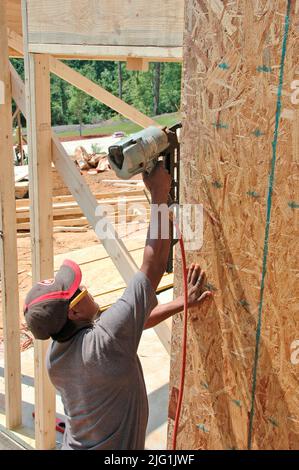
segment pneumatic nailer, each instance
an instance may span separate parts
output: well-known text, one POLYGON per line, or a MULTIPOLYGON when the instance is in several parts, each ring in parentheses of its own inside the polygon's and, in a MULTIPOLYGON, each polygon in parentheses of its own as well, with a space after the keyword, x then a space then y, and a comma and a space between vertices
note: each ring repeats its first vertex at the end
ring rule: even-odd
MULTIPOLYGON (((179 170, 180 148, 178 131, 181 127, 181 122, 169 128, 162 128, 151 126, 120 141, 108 149, 108 158, 111 167, 119 178, 127 180, 137 174, 145 172, 150 173, 159 160, 163 159, 164 165, 169 172, 173 181, 170 193, 170 200, 171 204, 179 204, 179 170)), ((167 268, 167 272, 173 272, 173 250, 171 249, 167 268)))

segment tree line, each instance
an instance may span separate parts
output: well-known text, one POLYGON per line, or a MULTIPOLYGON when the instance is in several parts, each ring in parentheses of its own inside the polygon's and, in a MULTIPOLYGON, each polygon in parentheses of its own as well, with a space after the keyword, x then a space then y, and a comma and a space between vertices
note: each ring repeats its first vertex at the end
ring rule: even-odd
MULTIPOLYGON (((115 95, 132 105, 145 114, 151 116, 178 111, 180 106, 181 84, 181 63, 149 63, 149 72, 127 71, 125 62, 74 60, 63 61, 71 67, 115 95)), ((118 113, 59 78, 51 74, 51 101, 52 125, 83 124, 91 124, 110 119, 118 113)), ((12 59, 12 63, 20 75, 24 78, 24 64, 22 59, 12 59)))

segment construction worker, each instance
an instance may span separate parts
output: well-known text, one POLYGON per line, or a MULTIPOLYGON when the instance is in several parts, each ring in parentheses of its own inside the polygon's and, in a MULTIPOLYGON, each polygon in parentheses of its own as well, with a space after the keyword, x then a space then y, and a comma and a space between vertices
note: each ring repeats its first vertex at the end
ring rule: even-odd
MULTIPOLYGON (((106 311, 99 313, 99 307, 93 298, 81 284, 81 271, 78 265, 70 260, 65 260, 53 280, 40 281, 31 289, 26 298, 24 309, 26 321, 35 338, 45 340, 52 336, 53 341, 49 348, 47 356, 47 367, 50 379, 61 395, 66 417, 66 423, 62 449, 127 450, 144 449, 146 428, 148 417, 148 403, 143 374, 137 351, 142 332, 146 328, 152 327, 183 309, 183 298, 180 297, 167 304, 158 306, 155 291, 165 270, 171 241, 163 238, 151 239, 148 234, 141 268, 132 279, 121 298, 106 311)), ((172 180, 168 173, 162 166, 158 165, 149 175, 143 178, 151 194, 153 204, 166 204, 172 180)), ((202 304, 210 297, 211 293, 203 288, 204 274, 197 265, 191 265, 188 274, 188 305, 202 304)))

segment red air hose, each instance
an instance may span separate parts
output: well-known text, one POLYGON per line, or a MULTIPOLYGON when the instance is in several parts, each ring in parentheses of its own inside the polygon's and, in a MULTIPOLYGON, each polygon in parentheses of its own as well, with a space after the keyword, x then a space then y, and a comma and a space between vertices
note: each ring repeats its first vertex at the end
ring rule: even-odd
POLYGON ((174 218, 174 224, 175 224, 178 235, 181 253, 182 259, 182 270, 184 285, 184 319, 183 332, 182 355, 182 359, 180 376, 180 380, 179 393, 176 411, 173 434, 173 439, 172 446, 173 450, 176 450, 176 443, 182 402, 184 389, 185 375, 186 363, 187 341, 187 327, 188 299, 188 292, 187 275, 187 271, 185 251, 183 239, 178 224, 174 218))

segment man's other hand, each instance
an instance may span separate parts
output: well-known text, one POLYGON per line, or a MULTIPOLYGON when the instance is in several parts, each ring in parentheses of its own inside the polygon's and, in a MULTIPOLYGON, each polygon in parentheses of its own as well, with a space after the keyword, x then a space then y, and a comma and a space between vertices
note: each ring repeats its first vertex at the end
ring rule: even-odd
POLYGON ((205 287, 205 278, 206 280, 205 272, 201 269, 199 265, 192 263, 189 268, 187 276, 188 288, 188 306, 192 307, 196 305, 200 305, 201 303, 206 301, 212 297, 212 292, 205 287))

